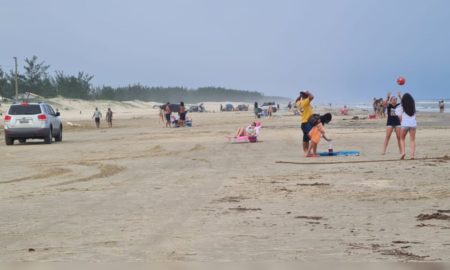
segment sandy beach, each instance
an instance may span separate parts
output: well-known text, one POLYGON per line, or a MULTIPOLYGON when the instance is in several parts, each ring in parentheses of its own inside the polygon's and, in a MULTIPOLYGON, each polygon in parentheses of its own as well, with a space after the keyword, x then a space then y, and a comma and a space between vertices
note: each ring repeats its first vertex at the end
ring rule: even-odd
MULTIPOLYGON (((193 128, 164 128, 152 103, 136 102, 121 103, 95 102, 55 99, 53 105, 61 111, 64 127, 63 142, 47 145, 38 139, 11 146, 0 143, 0 262, 30 261, 87 261, 91 262, 136 261, 242 262, 339 261, 345 262, 450 261, 450 114, 418 113, 417 145, 416 160, 400 160, 395 138, 391 139, 387 154, 381 155, 385 132, 385 119, 368 120, 366 111, 351 110, 349 116, 334 115, 333 121, 325 127, 333 142, 334 150, 360 150, 362 156, 307 158, 302 155, 299 117, 283 110, 270 119, 261 119, 263 126, 257 143, 231 144, 224 138, 233 134, 238 127, 247 125, 255 119, 252 112, 219 112, 220 103, 204 103, 209 112, 188 114, 193 120, 193 128), (115 113, 113 127, 108 129, 104 120, 100 129, 96 129, 91 117, 95 105, 103 112, 110 106, 115 113)), ((322 141, 318 150, 327 151, 327 144, 322 141)))

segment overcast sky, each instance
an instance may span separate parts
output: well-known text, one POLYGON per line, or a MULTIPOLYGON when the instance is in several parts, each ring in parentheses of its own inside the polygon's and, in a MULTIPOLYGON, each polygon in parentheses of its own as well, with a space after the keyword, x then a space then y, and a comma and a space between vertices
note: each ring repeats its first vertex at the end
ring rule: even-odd
POLYGON ((0 0, 0 65, 5 71, 14 67, 13 57, 17 56, 23 68, 25 58, 35 55, 51 67, 51 73, 59 69, 68 74, 75 74, 81 71, 94 75, 93 85, 124 86, 137 83, 149 86, 182 86, 190 88, 205 86, 219 86, 236 89, 260 91, 267 95, 277 95, 296 98, 300 89, 310 89, 320 102, 365 101, 377 96, 384 96, 387 91, 409 91, 417 98, 450 98, 450 0, 271 0, 121 0, 0 0), (397 86, 395 80, 398 75, 406 76, 407 82, 404 87, 397 86))

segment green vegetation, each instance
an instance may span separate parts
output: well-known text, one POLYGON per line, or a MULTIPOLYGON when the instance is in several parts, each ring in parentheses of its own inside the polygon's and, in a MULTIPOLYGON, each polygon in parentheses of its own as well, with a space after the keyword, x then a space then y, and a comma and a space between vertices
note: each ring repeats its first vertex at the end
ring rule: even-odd
MULTIPOLYGON (((46 65, 45 62, 39 62, 37 57, 25 58, 24 73, 18 74, 19 93, 30 92, 48 98, 59 96, 68 98, 87 99, 99 99, 123 101, 132 100, 137 100, 163 102, 170 101, 174 102, 182 100, 189 103, 193 103, 203 101, 244 101, 251 102, 266 99, 262 93, 254 91, 246 91, 229 89, 217 87, 204 87, 196 89, 189 89, 182 87, 150 87, 137 84, 116 88, 108 86, 96 87, 92 86, 91 81, 95 76, 80 71, 77 76, 67 75, 62 71, 56 71, 55 76, 51 76, 48 72, 50 65, 46 65)), ((8 73, 2 70, 0 65, 0 96, 13 99, 15 96, 15 74, 12 70, 8 73)))

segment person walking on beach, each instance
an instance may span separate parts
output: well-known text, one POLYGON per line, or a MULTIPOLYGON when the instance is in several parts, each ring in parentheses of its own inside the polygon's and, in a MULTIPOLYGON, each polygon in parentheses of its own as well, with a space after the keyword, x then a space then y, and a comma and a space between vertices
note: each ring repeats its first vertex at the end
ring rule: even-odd
POLYGON ((372 104, 373 108, 374 115, 377 116, 378 116, 377 107, 377 98, 375 97, 374 96, 372 104))
POLYGON ((401 125, 400 141, 401 151, 401 158, 399 159, 404 159, 405 155, 405 142, 406 136, 409 132, 410 138, 410 147, 411 159, 414 159, 415 151, 415 144, 416 128, 417 124, 416 119, 416 111, 415 102, 412 96, 408 93, 405 93, 402 97, 399 91, 398 95, 401 99, 401 106, 398 106, 395 110, 396 115, 399 117, 401 125))
POLYGON ((97 107, 96 107, 94 112, 92 118, 94 118, 97 129, 98 128, 100 127, 100 119, 102 118, 102 114, 101 113, 98 109, 97 107))
POLYGON ((301 117, 300 116, 301 122, 301 127, 303 134, 303 150, 306 155, 308 152, 310 139, 308 135, 309 130, 306 130, 307 124, 310 117, 313 113, 313 108, 312 110, 311 102, 314 98, 314 96, 308 91, 301 91, 299 96, 296 100, 296 105, 300 113, 301 117))
POLYGON ((400 106, 400 105, 397 101, 397 97, 393 96, 391 96, 391 92, 389 92, 383 106, 387 108, 387 122, 386 127, 387 125, 382 155, 384 155, 386 152, 389 141, 393 131, 395 131, 396 136, 399 149, 400 153, 401 151, 400 135, 401 131, 400 124, 400 120, 395 111, 398 106, 400 106))
POLYGON ((112 127, 112 123, 113 113, 111 110, 111 108, 108 108, 108 109, 106 113, 106 120, 108 124, 109 129, 110 128, 112 127))
POLYGON ((260 118, 259 111, 258 102, 255 101, 254 106, 254 110, 255 118, 260 118))
POLYGON ((180 102, 179 115, 179 122, 178 122, 180 127, 184 127, 185 125, 186 118, 186 114, 187 112, 183 101, 180 102))
POLYGON ((440 100, 442 101, 439 101, 439 109, 440 113, 443 113, 444 111, 444 100, 440 100))
POLYGON ((170 108, 170 104, 171 103, 167 102, 164 108, 164 113, 166 121, 166 128, 169 127, 170 129, 171 125, 171 114, 172 112, 170 108))

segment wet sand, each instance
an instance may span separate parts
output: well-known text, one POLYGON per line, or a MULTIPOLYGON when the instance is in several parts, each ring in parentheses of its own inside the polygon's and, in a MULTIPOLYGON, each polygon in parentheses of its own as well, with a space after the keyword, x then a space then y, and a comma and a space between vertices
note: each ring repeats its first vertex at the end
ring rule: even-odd
MULTIPOLYGON (((302 156, 298 117, 282 112, 272 119, 262 119, 263 126, 258 143, 230 144, 224 138, 254 119, 251 112, 191 113, 194 127, 166 129, 153 111, 148 114, 140 112, 116 116, 113 128, 95 128, 93 121, 78 118, 71 114, 64 121, 65 126, 63 142, 46 145, 38 140, 12 146, 0 145, 2 160, 0 164, 0 261, 151 261, 250 262, 325 261, 363 262, 370 261, 450 261, 450 255, 450 163, 450 114, 418 114, 417 147, 416 160, 400 161, 395 139, 391 140, 387 155, 381 155, 385 131, 385 120, 363 120, 364 112, 352 112, 353 116, 337 116, 326 128, 336 150, 359 150, 362 154, 358 157, 336 157, 306 158, 302 156), (66 125, 67 120, 81 125, 77 128, 66 125), (346 163, 345 162, 380 160, 376 162, 346 163), (360 120, 351 120, 356 113, 360 120)), ((321 142, 319 150, 326 151, 327 143, 321 142)))

